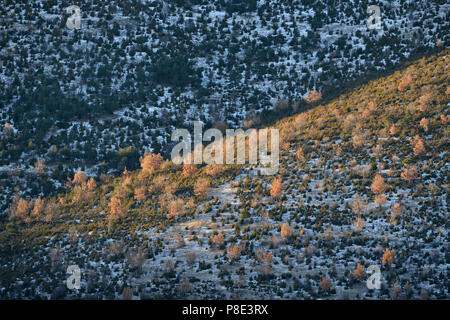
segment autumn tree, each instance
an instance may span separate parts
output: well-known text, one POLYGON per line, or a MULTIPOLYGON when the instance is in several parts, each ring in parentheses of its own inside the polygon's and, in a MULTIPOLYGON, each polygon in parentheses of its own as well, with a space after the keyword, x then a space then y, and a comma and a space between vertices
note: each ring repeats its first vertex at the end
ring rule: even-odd
POLYGON ((52 201, 48 202, 47 203, 44 210, 44 221, 49 222, 51 222, 60 212, 61 207, 60 203, 52 201))
POLYGON ((367 204, 361 197, 358 193, 352 200, 351 204, 351 208, 354 214, 358 215, 364 211, 367 204))
POLYGON ((354 134, 352 138, 352 143, 354 148, 357 149, 361 147, 365 144, 365 135, 361 133, 358 132, 354 134))
POLYGON ((163 157, 159 154, 154 154, 151 153, 147 154, 143 157, 141 157, 140 162, 141 167, 143 171, 149 174, 152 174, 158 170, 163 162, 163 157))
POLYGON ((32 215, 37 218, 38 218, 43 214, 45 207, 45 199, 43 199, 40 197, 39 197, 35 200, 32 212, 32 215))
POLYGON ((206 167, 205 173, 212 176, 216 176, 220 174, 225 170, 224 165, 220 164, 211 164, 206 167))
POLYGON ((400 203, 395 203, 391 208, 391 222, 393 223, 397 221, 397 220, 401 215, 404 209, 404 205, 403 207, 400 203))
POLYGON ((395 250, 391 249, 385 248, 384 252, 383 250, 382 264, 385 265, 389 266, 393 264, 395 260, 395 254, 396 254, 395 250))
POLYGON ((281 178, 274 178, 271 184, 271 187, 270 194, 274 199, 278 199, 281 197, 283 188, 281 178))
POLYGON ((294 232, 293 230, 287 222, 286 222, 281 225, 281 235, 284 239, 288 239, 293 236, 294 232))
POLYGON ((308 104, 315 102, 316 102, 322 99, 322 93, 318 91, 314 90, 311 90, 304 99, 308 104))
POLYGON ((84 184, 87 180, 87 178, 83 171, 79 170, 75 173, 74 177, 72 181, 73 184, 80 185, 84 184))
POLYGON ((319 288, 324 291, 327 292, 331 290, 332 285, 331 280, 324 276, 320 282, 319 284, 319 288))
POLYGON ((223 234, 220 231, 217 235, 213 236, 212 241, 212 242, 217 245, 221 245, 225 242, 223 234))
POLYGON ((377 195, 383 194, 386 191, 387 187, 385 183, 384 178, 379 174, 378 173, 375 177, 371 186, 371 190, 377 195))
POLYGON ((238 260, 241 254, 241 250, 240 246, 236 245, 237 244, 232 244, 229 248, 227 254, 227 258, 231 261, 238 260))
POLYGON ((96 189, 97 185, 97 184, 94 178, 90 178, 88 181, 87 185, 87 189, 90 191, 94 191, 96 189))
POLYGON ((304 159, 303 148, 301 147, 299 147, 296 152, 296 156, 298 160, 302 160, 304 159))
POLYGON ((122 217, 126 216, 127 212, 127 211, 126 207, 123 206, 121 201, 119 197, 115 196, 113 196, 110 200, 109 206, 110 208, 110 212, 115 215, 119 217, 122 217))
POLYGON ((396 125, 394 124, 392 124, 389 129, 389 133, 392 135, 396 135, 398 133, 398 129, 396 125))
POLYGON ((110 231, 111 225, 113 221, 117 220, 122 217, 125 217, 127 213, 127 210, 125 206, 123 206, 121 201, 119 197, 115 196, 113 196, 110 200, 109 204, 110 212, 107 216, 106 218, 108 222, 108 234, 110 231))
POLYGON ((413 149, 413 151, 416 156, 423 155, 426 151, 424 142, 420 137, 416 135, 412 141, 413 149))
POLYGON ((9 210, 9 215, 11 219, 23 219, 26 217, 30 210, 28 201, 24 199, 19 197, 20 198, 13 198, 11 206, 9 210))
POLYGON ((360 280, 366 277, 366 273, 364 267, 359 263, 357 263, 357 265, 353 273, 353 275, 356 279, 360 280))
POLYGON ((429 131, 429 120, 425 118, 422 118, 420 122, 420 125, 426 133, 427 132, 429 131))
POLYGON ((167 214, 167 218, 169 219, 176 218, 184 214, 185 212, 185 203, 183 200, 183 199, 178 198, 170 201, 169 208, 169 213, 167 214))
POLYGON ((418 101, 419 109, 421 112, 425 112, 432 104, 435 101, 436 97, 436 91, 431 87, 425 87, 422 89, 423 93, 419 99, 418 101))
POLYGON ((417 170, 415 166, 411 166, 410 168, 405 168, 401 175, 402 178, 409 183, 410 183, 417 179, 418 175, 418 174, 417 170))
POLYGON ((273 256, 271 251, 264 252, 260 249, 256 251, 255 256, 256 258, 260 263, 271 264, 273 260, 273 256))

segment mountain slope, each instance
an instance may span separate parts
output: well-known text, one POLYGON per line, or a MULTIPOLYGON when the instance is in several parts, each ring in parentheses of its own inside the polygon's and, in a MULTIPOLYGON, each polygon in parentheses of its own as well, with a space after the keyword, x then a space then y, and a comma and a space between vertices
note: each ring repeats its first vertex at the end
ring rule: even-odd
POLYGON ((234 0, 208 1, 204 0, 186 1, 146 0, 76 1, 81 11, 81 29, 70 29, 66 26, 69 16, 65 8, 74 4, 69 1, 21 1, 3 0, 0 9, 0 126, 10 125, 14 130, 12 135, 0 138, 0 195, 0 210, 4 211, 18 186, 20 195, 28 197, 45 196, 62 191, 66 177, 81 168, 90 175, 120 173, 126 167, 133 170, 146 149, 154 153, 165 153, 173 128, 191 127, 193 120, 200 120, 207 126, 241 128, 244 120, 261 118, 281 99, 300 103, 303 97, 313 89, 326 93, 353 81, 390 69, 419 54, 429 53, 449 46, 450 5, 445 1, 377 1, 381 11, 381 30, 367 29, 368 7, 373 3, 367 0, 291 0, 252 1, 234 0), (46 172, 37 178, 33 173, 37 158, 46 164, 46 172))
POLYGON ((318 100, 314 108, 280 121, 273 126, 281 130, 281 164, 279 174, 273 177, 251 175, 250 166, 178 167, 151 154, 141 160, 142 170, 126 172, 116 179, 104 175, 98 180, 90 180, 79 171, 67 186, 67 192, 48 199, 30 202, 17 199, 9 212, 11 219, 2 218, 0 226, 1 260, 1 298, 69 297, 118 298, 131 286, 134 298, 278 298, 293 299, 316 298, 448 298, 448 271, 449 267, 448 236, 449 108, 450 104, 449 49, 439 54, 418 60, 405 69, 351 90, 323 105, 318 100), (66 267, 77 264, 83 272, 80 292, 65 289, 66 267), (369 265, 381 265, 381 290, 367 290, 366 285, 369 265))

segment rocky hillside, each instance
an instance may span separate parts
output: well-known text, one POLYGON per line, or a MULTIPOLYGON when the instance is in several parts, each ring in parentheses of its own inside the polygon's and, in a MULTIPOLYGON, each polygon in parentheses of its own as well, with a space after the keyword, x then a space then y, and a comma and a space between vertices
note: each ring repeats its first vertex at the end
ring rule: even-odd
POLYGON ((0 221, 0 298, 97 298, 101 299, 210 298, 252 298, 293 299, 328 298, 412 298, 448 299, 449 254, 448 250, 449 108, 450 104, 449 49, 438 54, 415 61, 403 69, 350 90, 335 98, 309 99, 309 110, 285 118, 272 126, 280 130, 281 141, 280 170, 276 176, 255 176, 250 166, 187 165, 178 166, 153 153, 146 154, 136 165, 141 168, 134 171, 126 170, 118 177, 102 174, 98 179, 90 178, 80 171, 67 182, 65 192, 53 197, 26 199, 17 195, 5 216, 0 221), (66 289, 68 265, 77 265, 81 270, 81 289, 66 289), (379 290, 368 290, 366 284, 371 264, 380 266, 381 286, 379 290))

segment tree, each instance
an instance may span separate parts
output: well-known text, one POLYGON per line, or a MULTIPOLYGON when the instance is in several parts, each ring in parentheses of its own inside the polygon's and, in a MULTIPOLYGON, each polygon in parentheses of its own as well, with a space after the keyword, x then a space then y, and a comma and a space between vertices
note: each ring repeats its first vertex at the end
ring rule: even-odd
POLYGON ((44 220, 47 222, 51 222, 55 216, 56 217, 60 212, 60 204, 57 202, 55 202, 51 201, 46 204, 44 212, 44 220))
POLYGON ((144 157, 140 159, 141 169, 142 167, 143 171, 149 174, 152 174, 158 170, 163 162, 163 157, 159 154, 153 154, 151 153, 144 156, 144 157))
POLYGON ((308 104, 315 102, 316 102, 322 99, 322 93, 315 90, 311 90, 304 99, 308 104))
POLYGON ((384 252, 383 250, 382 264, 385 265, 389 266, 393 264, 395 260, 395 254, 396 254, 395 250, 391 249, 385 248, 384 252))
POLYGON ((294 231, 293 230, 287 222, 286 222, 282 224, 281 229, 281 235, 284 239, 288 239, 293 236, 294 231))
POLYGON ((44 162, 39 159, 34 163, 34 173, 37 175, 44 175, 46 171, 46 167, 44 163, 44 162))
POLYGON ((33 209, 31 214, 37 218, 38 218, 43 214, 45 206, 45 199, 43 199, 40 197, 38 197, 34 203, 33 209))
POLYGON ((366 273, 364 267, 359 263, 357 263, 357 265, 353 273, 353 275, 356 279, 360 280, 366 277, 366 273))
POLYGON ((271 185, 270 195, 274 198, 277 199, 281 197, 283 188, 282 186, 282 182, 281 178, 274 178, 271 185))
POLYGON ((378 173, 375 177, 371 186, 371 190, 377 195, 383 194, 387 188, 386 183, 385 185, 384 178, 379 174, 378 173))
POLYGON ((392 223, 396 221, 401 215, 404 209, 404 205, 403 207, 400 203, 395 203, 391 208, 391 221, 392 223))
POLYGON ((113 221, 117 220, 122 217, 126 216, 127 212, 127 209, 122 205, 121 201, 117 196, 113 196, 110 200, 109 206, 110 208, 110 212, 107 216, 106 218, 108 222, 108 234, 110 231, 111 225, 113 221))
POLYGON ((376 196, 375 195, 374 202, 379 206, 380 206, 386 202, 387 200, 384 194, 380 194, 376 196))
POLYGON ((232 244, 229 248, 227 254, 227 258, 232 261, 239 259, 239 258, 241 254, 241 250, 240 246, 236 245, 237 244, 232 244))
POLYGON ((353 135, 352 139, 352 143, 355 149, 357 149, 361 147, 365 144, 365 139, 364 135, 360 133, 357 133, 353 135))
POLYGON ((191 251, 187 254, 186 258, 186 262, 190 265, 193 265, 195 261, 196 257, 196 255, 195 251, 191 251))
POLYGON ((97 186, 96 182, 94 178, 90 178, 87 184, 87 188, 90 192, 91 191, 95 190, 97 186))
POLYGON ((256 255, 255 253, 256 258, 259 262, 268 264, 268 265, 272 264, 273 256, 271 251, 263 252, 260 248, 258 251, 257 249, 256 255))
POLYGON ((320 282, 319 285, 320 289, 326 292, 330 291, 332 286, 331 280, 324 276, 320 282))
MULTIPOLYGON (((205 173, 212 176, 216 176, 222 173, 224 170, 225 169, 223 165, 221 164, 211 164, 206 167, 205 173)), ((183 170, 184 172, 184 167, 183 170)))
POLYGON ((79 170, 75 173, 73 180, 72 181, 73 184, 77 184, 81 185, 85 183, 87 180, 87 178, 83 171, 79 170))
POLYGON ((408 170, 408 168, 405 168, 401 175, 402 178, 409 183, 413 182, 417 177, 418 175, 417 170, 415 166, 411 166, 408 170))
POLYGON ((425 118, 422 118, 420 122, 420 125, 426 133, 427 132, 429 131, 429 120, 425 118))
POLYGON ((12 204, 9 210, 9 215, 11 219, 22 219, 26 217, 29 212, 29 205, 28 201, 24 199, 19 197, 20 198, 14 198, 12 202, 12 204))
POLYGON ((115 196, 113 196, 110 200, 109 206, 110 208, 110 213, 118 217, 122 217, 126 216, 127 212, 127 209, 123 206, 121 201, 119 197, 115 196))
POLYGON ((202 198, 206 197, 206 196, 210 191, 210 183, 208 179, 202 177, 197 180, 194 186, 194 191, 197 196, 197 197, 202 198))
POLYGON ((392 124, 389 130, 389 133, 392 135, 396 135, 398 133, 398 129, 396 125, 392 124))
POLYGON ((353 212, 353 213, 357 215, 364 211, 365 208, 367 204, 365 201, 364 202, 358 193, 353 199, 351 203, 351 208, 353 212))
POLYGON ((167 216, 168 219, 175 218, 176 218, 184 214, 185 210, 185 203, 182 199, 178 198, 177 199, 171 200, 169 206, 169 212, 167 216))
POLYGON ((413 151, 416 156, 423 155, 426 151, 425 146, 423 141, 420 137, 416 135, 412 141, 413 149, 413 151))
POLYGON ((221 245, 223 244, 225 240, 224 241, 224 237, 222 233, 220 232, 212 238, 212 241, 214 244, 221 245))

